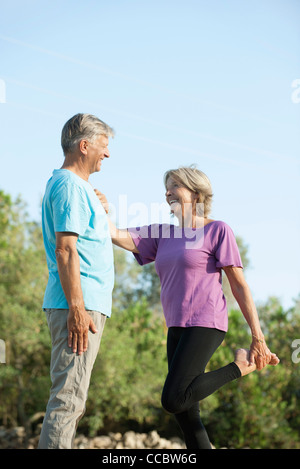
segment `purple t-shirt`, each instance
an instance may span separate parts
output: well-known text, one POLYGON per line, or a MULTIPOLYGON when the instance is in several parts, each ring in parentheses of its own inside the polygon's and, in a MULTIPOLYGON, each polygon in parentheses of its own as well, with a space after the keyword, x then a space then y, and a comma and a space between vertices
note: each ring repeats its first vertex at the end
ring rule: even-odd
POLYGON ((221 268, 227 266, 243 267, 235 237, 230 227, 222 221, 214 221, 201 228, 182 228, 172 225, 160 224, 128 229, 140 254, 133 254, 141 266, 154 261, 161 284, 161 300, 167 327, 185 327, 200 326, 227 331, 228 327, 228 320, 226 300, 222 288, 222 275, 221 268))

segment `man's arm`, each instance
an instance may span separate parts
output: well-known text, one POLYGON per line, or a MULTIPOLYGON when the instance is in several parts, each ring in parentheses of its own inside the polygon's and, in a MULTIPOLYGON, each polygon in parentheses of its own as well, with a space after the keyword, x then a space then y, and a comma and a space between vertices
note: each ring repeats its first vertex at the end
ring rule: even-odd
POLYGON ((64 232, 56 232, 56 247, 55 251, 60 281, 68 303, 69 311, 67 326, 68 326, 68 345, 72 348, 73 352, 77 352, 81 354, 87 350, 88 342, 88 332, 90 328, 93 333, 98 332, 92 319, 85 310, 80 278, 80 264, 79 257, 76 246, 78 235, 74 233, 64 232))

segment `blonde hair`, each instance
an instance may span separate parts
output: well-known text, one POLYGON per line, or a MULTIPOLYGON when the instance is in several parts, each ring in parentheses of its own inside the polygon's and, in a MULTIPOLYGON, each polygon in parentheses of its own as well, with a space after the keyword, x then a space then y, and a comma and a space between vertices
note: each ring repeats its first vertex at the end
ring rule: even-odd
POLYGON ((172 169, 167 171, 164 175, 164 182, 165 188, 167 184, 167 180, 171 177, 191 191, 198 194, 197 204, 203 204, 204 210, 200 208, 198 215, 204 216, 206 219, 211 210, 213 193, 210 181, 206 174, 196 168, 195 165, 192 165, 188 167, 180 167, 177 169, 172 169))
POLYGON ((73 151, 75 146, 83 139, 85 139, 93 143, 96 139, 102 135, 109 137, 114 137, 114 130, 104 122, 95 116, 90 114, 84 114, 80 113, 75 115, 66 122, 62 130, 61 139, 61 144, 65 155, 68 153, 73 151))

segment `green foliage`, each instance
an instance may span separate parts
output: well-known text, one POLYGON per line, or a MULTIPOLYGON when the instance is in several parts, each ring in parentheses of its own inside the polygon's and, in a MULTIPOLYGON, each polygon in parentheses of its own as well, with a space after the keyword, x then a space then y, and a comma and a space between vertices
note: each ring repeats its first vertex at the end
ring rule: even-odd
POLYGON ((44 395, 41 402, 40 387, 45 380, 49 388, 49 376, 48 364, 50 355, 49 334, 41 309, 41 305, 47 276, 41 230, 36 224, 28 221, 24 206, 20 199, 13 202, 9 196, 0 191, 0 338, 5 341, 6 351, 6 365, 0 365, 0 390, 1 394, 0 409, 1 420, 6 424, 13 424, 20 423, 26 426, 28 422, 28 409, 34 409, 38 403, 44 403, 44 395))
POLYGON ((112 426, 116 429, 121 427, 126 428, 129 420, 141 428, 145 426, 152 427, 157 425, 157 416, 162 413, 160 403, 160 396, 167 370, 165 347, 166 341, 162 318, 155 318, 144 300, 130 305, 122 312, 114 311, 111 319, 107 319, 101 345, 100 353, 94 367, 90 388, 86 416, 82 421, 82 425, 88 425, 90 433, 112 426))
MULTIPOLYGON (((115 250, 116 285, 114 291, 114 309, 111 319, 107 320, 99 354, 93 371, 86 413, 80 424, 81 430, 91 434, 113 430, 142 430, 156 428, 160 433, 179 434, 174 420, 162 410, 160 400, 161 392, 167 371, 166 352, 166 327, 157 300, 159 289, 153 268, 148 268, 143 275, 138 263, 131 262, 123 251, 115 250)), ((31 419, 34 415, 45 410, 50 388, 49 370, 50 354, 50 340, 47 324, 41 308, 47 277, 47 270, 40 226, 29 221, 22 200, 11 201, 10 196, 0 191, 0 337, 6 343, 6 364, 0 364, 0 425, 23 425, 29 429, 31 419)), ((300 301, 291 310, 285 311, 276 298, 272 298, 258 308, 263 329, 269 346, 282 360, 278 367, 270 367, 228 384, 201 403, 202 416, 212 442, 218 447, 285 448, 299 448, 300 408, 299 404, 300 390, 299 364, 292 362, 292 342, 300 337, 300 301)), ((235 348, 250 346, 248 327, 240 311, 231 310, 229 320, 229 330, 224 341, 209 363, 210 371, 232 361, 235 348)), ((243 254, 246 259, 246 247, 243 254)))

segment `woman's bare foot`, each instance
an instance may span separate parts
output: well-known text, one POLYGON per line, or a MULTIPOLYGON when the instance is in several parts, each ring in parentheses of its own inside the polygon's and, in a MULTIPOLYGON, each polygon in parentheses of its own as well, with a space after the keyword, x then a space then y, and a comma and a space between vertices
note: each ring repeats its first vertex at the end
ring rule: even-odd
POLYGON ((246 349, 238 349, 235 353, 235 357, 234 361, 239 368, 241 372, 241 375, 244 376, 256 370, 256 364, 250 365, 249 359, 250 353, 250 351, 246 349))
MULTIPOLYGON (((236 364, 240 369, 242 376, 244 376, 256 370, 256 364, 250 365, 249 356, 250 358, 250 351, 246 349, 238 349, 235 354, 235 359, 234 361, 236 364)), ((272 353, 271 354, 271 358, 269 363, 268 364, 273 366, 277 366, 280 361, 276 354, 272 353)))

